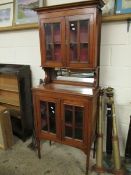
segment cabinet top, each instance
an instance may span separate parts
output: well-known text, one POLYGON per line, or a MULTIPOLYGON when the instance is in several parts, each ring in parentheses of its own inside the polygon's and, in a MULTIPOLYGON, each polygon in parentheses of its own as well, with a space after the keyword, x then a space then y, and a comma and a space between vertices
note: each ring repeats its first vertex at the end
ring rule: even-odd
POLYGON ((103 0, 90 0, 86 1, 78 2, 74 3, 70 3, 58 5, 48 6, 37 8, 33 9, 38 12, 53 10, 61 9, 66 8, 75 7, 90 6, 96 6, 97 8, 101 8, 105 5, 104 4, 103 0))
POLYGON ((68 85, 58 84, 52 83, 51 83, 44 85, 42 84, 38 86, 39 87, 33 89, 34 92, 43 92, 44 90, 44 93, 47 92, 45 93, 49 92, 49 93, 51 92, 55 94, 57 93, 62 94, 78 95, 87 97, 88 95, 88 97, 92 97, 96 95, 98 92, 99 88, 95 89, 95 88, 80 86, 68 85))

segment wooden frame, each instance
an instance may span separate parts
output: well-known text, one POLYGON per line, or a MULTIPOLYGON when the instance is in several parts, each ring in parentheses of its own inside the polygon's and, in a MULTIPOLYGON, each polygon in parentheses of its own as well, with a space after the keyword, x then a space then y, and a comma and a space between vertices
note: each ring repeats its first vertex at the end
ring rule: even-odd
POLYGON ((32 0, 32 2, 27 0, 26 1, 24 0, 14 0, 14 20, 15 24, 20 24, 33 23, 38 21, 38 18, 36 12, 35 12, 31 9, 39 6, 39 0, 32 0))
MULTIPOLYGON (((30 21, 30 17, 29 19, 24 21, 25 20, 18 20, 17 22, 16 13, 16 2, 19 0, 1 0, 0 5, 0 7, 4 6, 8 6, 10 5, 12 6, 11 9, 12 7, 11 11, 12 9, 11 14, 12 14, 11 17, 10 23, 5 24, 1 25, 0 26, 0 32, 8 31, 19 30, 29 29, 38 28, 38 22, 37 22, 38 20, 33 20, 33 17, 30 21)), ((38 6, 41 7, 45 5, 45 0, 35 0, 38 1, 38 6)), ((36 15, 36 19, 37 19, 37 13, 36 15)), ((23 2, 25 1, 23 0, 22 0, 23 2)), ((33 8, 32 6, 31 8, 33 8)), ((34 13, 36 13, 35 11, 34 13)), ((26 1, 27 3, 27 0, 26 1)))
POLYGON ((120 14, 131 13, 131 1, 127 0, 116 0, 116 14, 120 14))
POLYGON ((13 20, 13 3, 8 3, 4 4, 1 4, 0 7, 0 27, 11 26, 12 26, 13 20))
POLYGON ((124 21, 128 21, 126 20, 131 18, 131 14, 118 14, 116 15, 110 15, 104 16, 102 17, 102 21, 103 23, 108 22, 113 22, 124 21))
POLYGON ((0 0, 0 5, 4 4, 13 3, 14 0, 0 0))

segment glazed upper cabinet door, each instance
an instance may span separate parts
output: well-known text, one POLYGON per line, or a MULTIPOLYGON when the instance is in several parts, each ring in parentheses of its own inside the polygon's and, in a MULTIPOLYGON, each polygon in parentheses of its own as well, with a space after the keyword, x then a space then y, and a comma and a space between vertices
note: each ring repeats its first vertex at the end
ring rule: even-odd
POLYGON ((66 17, 66 31, 67 31, 66 35, 67 53, 67 63, 68 67, 81 68, 88 68, 93 67, 92 49, 93 45, 93 14, 88 14, 86 15, 78 15, 66 17))
POLYGON ((40 25, 40 32, 41 38, 40 36, 41 42, 41 48, 42 66, 47 67, 53 67, 60 66, 58 67, 64 66, 65 48, 65 21, 63 17, 58 17, 60 18, 42 19, 41 18, 40 25))

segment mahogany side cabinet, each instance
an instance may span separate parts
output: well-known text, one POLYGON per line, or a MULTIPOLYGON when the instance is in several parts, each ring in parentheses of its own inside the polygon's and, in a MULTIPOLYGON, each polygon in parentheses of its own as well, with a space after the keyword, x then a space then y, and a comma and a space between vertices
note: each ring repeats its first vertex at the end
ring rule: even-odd
POLYGON ((102 0, 91 0, 83 2, 37 8, 36 10, 39 17, 39 29, 41 53, 41 65, 46 74, 42 84, 35 88, 33 88, 33 99, 35 118, 35 128, 38 151, 38 156, 41 157, 40 146, 40 140, 46 140, 54 141, 78 148, 84 151, 87 157, 86 169, 88 173, 91 146, 94 140, 95 136, 96 125, 98 110, 99 82, 99 64, 100 44, 101 22, 101 8, 104 4, 102 0))

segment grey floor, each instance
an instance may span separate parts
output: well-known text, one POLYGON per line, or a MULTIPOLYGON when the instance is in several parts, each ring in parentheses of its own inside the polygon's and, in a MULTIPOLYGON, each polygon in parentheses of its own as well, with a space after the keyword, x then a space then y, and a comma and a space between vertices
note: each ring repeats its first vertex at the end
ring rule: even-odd
MULTIPOLYGON (((42 147, 41 152, 43 157, 39 160, 37 156, 37 152, 29 148, 28 146, 31 142, 31 139, 25 142, 23 142, 19 139, 15 139, 15 143, 12 149, 4 151, 5 150, 0 150, 0 175, 85 175, 85 167, 86 157, 84 153, 78 149, 63 145, 62 145, 55 143, 54 142, 52 146, 49 146, 49 142, 42 142, 42 147)), ((91 166, 95 163, 93 159, 91 158, 90 164, 91 166)), ((92 175, 96 175, 96 173, 95 172, 91 172, 88 174, 92 175)), ((105 174, 107 175, 107 173, 103 173, 105 174)))

